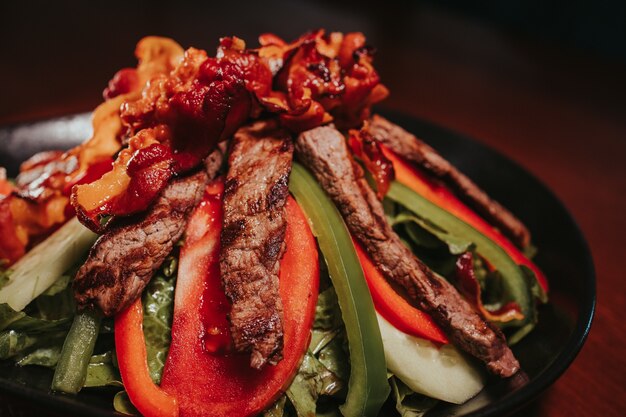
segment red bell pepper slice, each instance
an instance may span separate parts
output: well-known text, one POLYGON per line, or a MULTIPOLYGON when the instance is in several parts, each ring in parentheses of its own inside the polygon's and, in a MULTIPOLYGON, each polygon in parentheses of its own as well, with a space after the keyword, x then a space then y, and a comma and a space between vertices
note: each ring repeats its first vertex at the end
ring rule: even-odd
POLYGON ((433 322, 431 317, 426 313, 413 306, 392 287, 378 270, 358 242, 353 240, 354 246, 358 256, 377 312, 396 328, 404 333, 432 341, 441 344, 445 344, 450 343, 442 330, 433 322))
POLYGON ((132 403, 144 417, 177 417, 179 413, 176 398, 167 393, 156 385, 151 379, 147 363, 147 356, 143 328, 143 311, 141 298, 137 298, 135 302, 115 317, 115 343, 118 365, 124 386, 132 403))
POLYGON ((485 220, 460 201, 450 189, 429 179, 422 173, 396 154, 384 146, 381 146, 385 155, 393 164, 397 180, 417 193, 470 225, 500 246, 516 263, 527 267, 533 271, 541 287, 547 292, 548 288, 547 280, 542 271, 505 237, 485 220))
POLYGON ((178 399, 181 416, 248 416, 257 414, 272 404, 290 384, 308 346, 318 293, 319 273, 317 246, 305 216, 295 201, 289 197, 286 205, 287 227, 285 238, 286 250, 280 265, 280 295, 283 301, 284 327, 284 342, 283 359, 275 366, 268 366, 259 371, 249 367, 249 356, 229 351, 228 338, 223 337, 228 328, 226 318, 229 308, 221 287, 219 268, 219 252, 222 221, 222 185, 214 184, 208 188, 204 199, 192 215, 187 227, 185 244, 181 249, 172 331, 172 340, 160 387, 178 399))

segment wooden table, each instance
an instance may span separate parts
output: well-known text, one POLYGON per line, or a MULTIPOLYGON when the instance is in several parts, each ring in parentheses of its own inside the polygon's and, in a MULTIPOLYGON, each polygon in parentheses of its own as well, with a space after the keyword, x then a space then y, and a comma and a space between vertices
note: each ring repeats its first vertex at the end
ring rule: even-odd
MULTIPOLYGON (((7 5, 8 16, 18 16, 0 28, 2 46, 0 124, 88 110, 98 105, 102 88, 118 67, 133 65, 132 52, 134 42, 145 34, 160 33, 173 36, 183 43, 211 49, 220 35, 235 33, 249 40, 262 31, 274 31, 288 38, 312 27, 323 26, 343 31, 363 30, 378 49, 377 66, 392 94, 385 106, 434 122, 473 137, 509 156, 546 183, 570 209, 589 241, 597 269, 598 308, 589 339, 571 368, 545 394, 517 416, 621 416, 626 410, 626 334, 618 312, 626 305, 623 262, 626 248, 626 65, 576 51, 564 50, 541 41, 523 38, 480 22, 440 10, 422 6, 404 10, 362 7, 357 3, 336 6, 329 3, 296 3, 269 10, 273 4, 232 10, 225 6, 182 6, 173 10, 166 4, 156 3, 149 8, 125 3, 123 13, 115 9, 123 3, 110 2, 105 6, 51 6, 40 15, 30 15, 25 6, 7 5)), ((28 414, 20 402, 14 414, 28 414)))

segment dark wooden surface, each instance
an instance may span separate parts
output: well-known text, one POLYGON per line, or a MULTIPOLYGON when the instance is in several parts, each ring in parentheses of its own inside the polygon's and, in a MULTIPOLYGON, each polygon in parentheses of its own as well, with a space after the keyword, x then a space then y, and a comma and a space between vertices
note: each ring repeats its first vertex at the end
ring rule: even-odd
MULTIPOLYGON (((108 3, 98 6, 50 6, 35 15, 15 3, 1 6, 5 22, 0 29, 0 124, 89 110, 99 103, 101 90, 117 67, 133 65, 132 52, 134 43, 143 35, 158 34, 173 36, 183 44, 212 49, 220 35, 238 34, 253 44, 255 34, 270 30, 289 38, 311 28, 322 27, 343 31, 362 30, 378 49, 377 66, 392 94, 384 105, 442 125, 475 138, 515 160, 547 184, 574 214, 589 242, 597 270, 598 303, 596 316, 588 341, 571 367, 550 389, 518 416, 622 416, 626 410, 626 339, 622 315, 626 304, 623 266, 626 247, 626 64, 499 29, 486 23, 432 7, 362 7, 358 2, 339 5, 327 2, 277 4, 271 2, 249 7, 183 5, 175 8, 171 3, 108 3)), ((2 414, 22 415, 26 409, 24 403, 0 397, 2 414)))

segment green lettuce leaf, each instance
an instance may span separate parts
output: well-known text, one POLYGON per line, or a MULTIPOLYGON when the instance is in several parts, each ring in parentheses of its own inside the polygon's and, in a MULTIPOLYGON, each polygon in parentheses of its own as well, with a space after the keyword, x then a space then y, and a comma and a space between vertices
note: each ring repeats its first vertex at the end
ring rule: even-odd
POLYGON ((62 292, 66 290, 74 275, 75 270, 73 274, 69 272, 63 275, 45 291, 40 296, 53 296, 62 292))
POLYGON ((392 226, 405 225, 407 233, 416 244, 428 248, 435 248, 439 247, 441 242, 447 245, 450 254, 454 255, 458 255, 472 249, 474 245, 472 241, 465 238, 451 234, 444 229, 428 220, 408 211, 403 211, 394 217, 392 221, 392 226))
POLYGON ((36 307, 36 316, 43 319, 50 320, 61 319, 65 318, 69 319, 73 317, 75 313, 75 305, 73 292, 70 283, 73 278, 69 275, 64 275, 47 290, 34 300, 32 304, 36 307))
POLYGON ((264 411, 263 417, 284 417, 286 414, 285 405, 286 407, 287 397, 283 394, 271 407, 264 411))
POLYGON ((33 346, 37 343, 38 339, 39 338, 30 336, 28 334, 11 330, 0 332, 0 359, 6 359, 11 358, 25 351, 33 346))
POLYGON ((32 332, 44 332, 56 329, 60 327, 68 327, 75 313, 75 307, 70 282, 83 259, 81 257, 81 261, 72 266, 69 270, 40 295, 31 302, 27 307, 20 311, 14 310, 9 304, 5 303, 0 304, 0 331, 9 328, 15 330, 32 332))
POLYGON ((113 352, 109 351, 102 354, 93 355, 88 366, 86 379, 83 387, 95 387, 110 386, 123 387, 120 374, 115 364, 114 356, 113 352))
POLYGON ((67 330, 56 331, 45 333, 32 334, 28 332, 24 332, 13 330, 6 330, 0 333, 0 360, 21 357, 28 354, 33 349, 46 347, 50 348, 58 345, 62 345, 67 330))
POLYGON ((326 289, 319 294, 316 309, 313 327, 317 330, 332 330, 342 326, 341 314, 339 308, 337 296, 333 287, 331 286, 326 289))
POLYGON ((350 374, 349 359, 344 325, 342 321, 336 293, 333 287, 329 286, 319 294, 309 350, 306 354, 296 376, 287 391, 272 407, 265 412, 265 417, 284 416, 295 414, 299 417, 306 417, 320 415, 340 415, 337 406, 341 403, 333 404, 333 398, 338 397, 345 398, 345 390, 350 374), (322 409, 318 406, 323 403, 322 409))
POLYGON ((126 391, 122 390, 117 393, 114 397, 113 404, 115 411, 116 411, 122 414, 136 416, 140 416, 140 414, 131 402, 126 391))
POLYGON ((425 263, 433 270, 443 276, 449 276, 454 273, 457 255, 466 251, 475 249, 473 243, 466 239, 452 236, 438 226, 429 221, 415 215, 399 204, 394 204, 394 216, 388 215, 391 224, 405 246, 409 248, 425 263))
POLYGON ((319 351, 318 358, 319 362, 329 371, 339 379, 337 388, 341 388, 339 385, 343 386, 343 381, 347 381, 350 375, 350 370, 348 353, 345 338, 341 337, 343 335, 339 334, 319 351))
POLYGON ((542 304, 546 304, 548 302, 548 298, 547 294, 544 290, 539 283, 535 274, 531 269, 524 265, 520 265, 525 278, 528 285, 534 298, 541 302, 542 304))
POLYGON ((59 343, 45 347, 38 348, 25 355, 15 363, 19 366, 36 365, 52 368, 56 367, 58 361, 62 350, 62 339, 59 343))
POLYGON ((56 320, 48 320, 29 315, 23 311, 16 311, 7 304, 5 303, 0 304, 0 330, 8 329, 33 333, 39 333, 68 328, 70 323, 70 317, 56 320))
POLYGON ((316 414, 317 401, 320 395, 333 395, 339 391, 344 385, 342 381, 319 361, 311 352, 307 352, 296 376, 287 391, 287 396, 294 407, 299 417, 314 417, 316 414))
POLYGON ((395 407, 396 409, 402 417, 422 417, 431 409, 436 405, 438 401, 429 397, 414 392, 401 381, 394 376, 392 376, 388 379, 392 388, 392 395, 395 400, 395 407))
POLYGON ((340 331, 339 329, 331 330, 323 330, 313 329, 310 342, 309 349, 314 355, 316 355, 335 338, 340 331))
POLYGON ((300 417, 321 415, 328 416, 339 416, 338 405, 342 403, 333 399, 338 398, 345 398, 345 390, 350 375, 349 360, 345 331, 338 304, 337 296, 333 287, 329 286, 319 293, 309 349, 306 354, 296 376, 287 391, 274 405, 265 411, 264 417, 285 417, 293 415, 300 417))
POLYGON ((160 383, 163 369, 171 341, 171 326, 172 322, 176 267, 178 262, 175 257, 171 256, 166 259, 159 273, 150 282, 144 292, 142 301, 144 312, 143 326, 146 344, 148 363, 151 377, 156 384, 160 383))
POLYGON ((0 306, 0 331, 4 330, 10 326, 13 323, 17 321, 26 316, 26 313, 21 311, 17 311, 12 308, 6 303, 2 303, 0 306))
MULTIPOLYGON (((527 285, 533 298, 539 302, 544 304, 548 302, 548 297, 546 293, 539 284, 533 271, 529 268, 523 265, 519 265, 522 271, 527 285)), ((531 311, 531 321, 522 327, 507 335, 507 341, 510 346, 515 345, 533 330, 536 326, 538 319, 537 303, 533 303, 531 311)))

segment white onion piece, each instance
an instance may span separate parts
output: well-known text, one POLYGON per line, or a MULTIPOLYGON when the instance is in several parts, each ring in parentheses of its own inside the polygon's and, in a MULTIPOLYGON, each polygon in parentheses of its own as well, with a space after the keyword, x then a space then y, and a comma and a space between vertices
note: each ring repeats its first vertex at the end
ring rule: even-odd
POLYGON ((384 347, 387 368, 398 378, 414 391, 441 400, 457 404, 463 403, 477 394, 484 387, 485 375, 471 360, 450 344, 439 347, 429 341, 406 334, 397 329, 377 313, 378 320, 384 347))
POLYGON ((33 300, 47 289, 57 280, 85 254, 93 244, 98 236, 84 226, 74 217, 27 253, 10 268, 12 272, 8 282, 0 291, 0 303, 6 303, 16 311, 20 311, 33 300))

